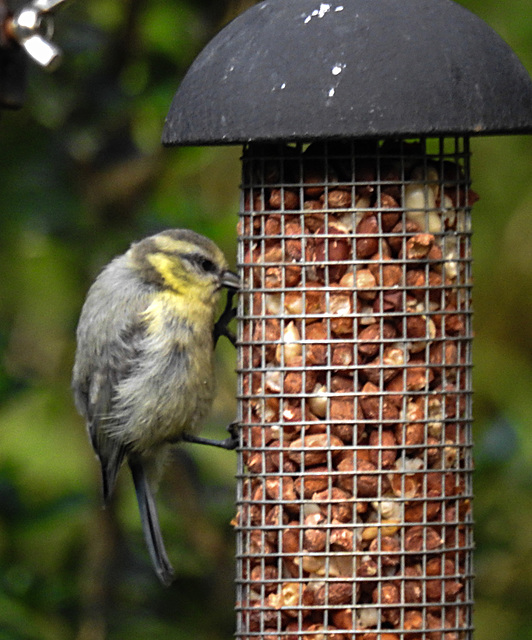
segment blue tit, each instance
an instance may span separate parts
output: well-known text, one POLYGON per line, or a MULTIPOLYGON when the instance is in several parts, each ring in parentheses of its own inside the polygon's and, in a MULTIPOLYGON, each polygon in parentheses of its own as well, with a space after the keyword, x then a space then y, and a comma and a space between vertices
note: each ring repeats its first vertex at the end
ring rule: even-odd
MULTIPOLYGON (((77 330, 77 345, 72 384, 76 406, 86 421, 90 440, 101 465, 104 502, 108 501, 114 489, 118 472, 123 462, 127 461, 133 478, 146 544, 157 575, 166 586, 172 582, 174 572, 166 553, 160 528, 154 495, 172 444, 184 440, 209 443, 231 448, 235 445, 230 438, 218 443, 196 435, 211 408, 215 389, 213 368, 215 339, 227 329, 214 323, 221 289, 237 290, 240 281, 229 269, 223 253, 211 240, 190 230, 170 229, 133 244, 126 253, 116 258, 106 266, 91 286, 81 312, 77 330)), ((224 312, 225 320, 231 319, 231 313, 224 312)))

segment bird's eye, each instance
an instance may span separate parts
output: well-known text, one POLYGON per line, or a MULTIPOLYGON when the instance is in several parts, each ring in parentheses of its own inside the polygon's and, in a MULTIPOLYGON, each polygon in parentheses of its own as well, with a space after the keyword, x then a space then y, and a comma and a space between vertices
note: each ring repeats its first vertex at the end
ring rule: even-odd
POLYGON ((206 272, 211 273, 216 271, 216 265, 212 261, 207 258, 202 258, 200 262, 201 269, 206 272))
POLYGON ((208 274, 213 273, 217 274, 219 270, 215 262, 203 255, 199 253, 193 253, 186 255, 182 256, 197 272, 208 273, 208 274))

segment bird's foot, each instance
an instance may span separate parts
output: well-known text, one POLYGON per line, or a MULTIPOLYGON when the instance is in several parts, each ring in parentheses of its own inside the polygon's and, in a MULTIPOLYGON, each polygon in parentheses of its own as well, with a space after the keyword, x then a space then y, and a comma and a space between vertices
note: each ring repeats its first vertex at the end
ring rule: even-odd
POLYGON ((226 428, 230 435, 229 437, 223 440, 217 440, 203 437, 192 434, 183 433, 182 440, 191 443, 200 444, 222 448, 228 450, 233 450, 239 445, 238 430, 238 423, 233 422, 226 428))

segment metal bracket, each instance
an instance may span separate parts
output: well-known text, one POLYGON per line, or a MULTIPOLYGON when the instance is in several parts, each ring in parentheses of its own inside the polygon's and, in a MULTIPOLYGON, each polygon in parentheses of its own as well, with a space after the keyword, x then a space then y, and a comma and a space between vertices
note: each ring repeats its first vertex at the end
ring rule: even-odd
POLYGON ((23 49, 10 38, 7 34, 5 28, 6 23, 10 20, 12 14, 6 4, 5 0, 0 0, 0 108, 13 109, 18 109, 23 105, 25 96, 27 57, 23 49))
POLYGON ((6 19, 4 23, 4 29, 8 38, 20 45, 31 59, 47 70, 54 70, 60 64, 62 57, 62 52, 52 41, 54 31, 53 12, 69 0, 35 0, 27 4, 6 19))

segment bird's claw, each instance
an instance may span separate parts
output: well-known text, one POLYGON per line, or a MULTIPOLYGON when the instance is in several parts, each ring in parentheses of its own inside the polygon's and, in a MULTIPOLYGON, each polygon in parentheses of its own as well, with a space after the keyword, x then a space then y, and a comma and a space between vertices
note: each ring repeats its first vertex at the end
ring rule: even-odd
POLYGON ((228 328, 228 324, 236 317, 237 309, 232 307, 232 302, 235 292, 228 289, 226 305, 221 315, 214 325, 213 339, 215 345, 220 337, 224 336, 236 347, 236 335, 228 328))
POLYGON ((236 448, 239 443, 239 424, 236 420, 232 422, 227 426, 227 430, 231 436, 226 440, 231 441, 235 444, 232 448, 236 448))

